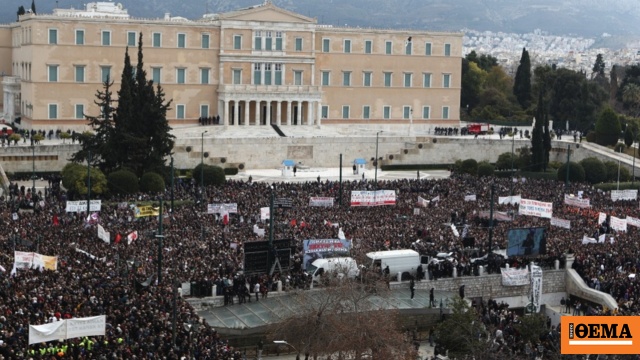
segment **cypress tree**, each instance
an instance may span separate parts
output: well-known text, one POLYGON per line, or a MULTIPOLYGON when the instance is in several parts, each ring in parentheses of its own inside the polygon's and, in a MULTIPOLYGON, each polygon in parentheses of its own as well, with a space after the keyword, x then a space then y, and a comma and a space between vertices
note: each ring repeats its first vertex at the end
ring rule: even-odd
POLYGON ((31 10, 33 14, 37 14, 36 11, 35 0, 32 0, 31 9, 31 10))
POLYGON ((522 108, 525 109, 529 107, 531 103, 531 64, 529 54, 525 47, 523 49, 519 66, 518 66, 514 82, 513 92, 522 108))

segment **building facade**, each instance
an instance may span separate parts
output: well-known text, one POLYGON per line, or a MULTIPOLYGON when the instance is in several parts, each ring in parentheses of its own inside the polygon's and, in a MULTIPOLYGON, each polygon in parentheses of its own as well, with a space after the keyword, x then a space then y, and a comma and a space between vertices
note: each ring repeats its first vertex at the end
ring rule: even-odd
POLYGON ((263 4, 228 13, 204 15, 202 19, 192 20, 167 15, 161 19, 134 19, 118 4, 103 2, 87 4, 84 10, 55 9, 53 14, 25 14, 15 23, 0 28, 0 65, 3 75, 3 116, 7 123, 20 116, 22 127, 40 129, 85 129, 85 115, 96 115, 99 110, 94 103, 96 92, 103 89, 102 83, 107 77, 115 81, 114 93, 118 90, 126 46, 135 66, 138 37, 142 34, 144 61, 147 78, 162 86, 167 100, 173 99, 171 109, 167 115, 171 125, 197 124, 199 118, 220 116, 220 124, 228 126, 259 126, 273 123, 282 126, 301 126, 328 124, 411 124, 415 126, 459 126, 462 49, 462 33, 445 33, 333 27, 320 25, 314 19, 279 8, 267 1, 263 4))

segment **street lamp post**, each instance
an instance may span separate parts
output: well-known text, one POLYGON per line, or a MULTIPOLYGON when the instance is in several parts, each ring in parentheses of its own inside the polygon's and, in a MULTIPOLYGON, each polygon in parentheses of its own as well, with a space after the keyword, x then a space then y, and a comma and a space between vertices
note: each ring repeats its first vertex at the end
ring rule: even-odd
POLYGON ((617 183, 617 190, 619 190, 620 180, 620 176, 621 158, 621 154, 622 146, 619 147, 618 165, 617 183))
POLYGON ((159 286, 162 281, 162 263, 163 259, 162 259, 163 237, 164 239, 163 230, 163 197, 160 197, 160 204, 158 220, 158 232, 156 236, 155 236, 158 240, 158 253, 157 276, 157 280, 159 286))
POLYGON ((175 211, 174 210, 174 159, 172 155, 171 155, 170 159, 171 173, 171 212, 175 211))
POLYGON ((376 151, 374 163, 375 169, 374 175, 375 187, 377 191, 377 181, 378 161, 378 150, 379 138, 379 134, 383 132, 382 130, 376 133, 376 151))
POLYGON ((90 213, 90 208, 91 188, 91 177, 90 179, 91 173, 90 165, 91 157, 91 152, 89 149, 87 159, 87 181, 88 185, 87 198, 87 213, 88 217, 90 213))
POLYGON ((35 183, 35 178, 36 180, 35 171, 35 143, 33 143, 32 148, 32 199, 35 199, 35 188, 36 190, 35 183))
MULTIPOLYGON (((513 129, 511 133, 512 137, 512 142, 511 161, 511 171, 510 178, 512 178, 513 178, 514 156, 515 135, 515 133, 513 129)), ((510 196, 513 196, 513 180, 511 179, 510 184, 510 196)), ((509 199, 510 202, 513 199, 509 199)))
POLYGON ((203 177, 204 170, 203 166, 204 156, 204 147, 203 143, 204 139, 204 134, 208 132, 209 131, 205 131, 201 133, 201 160, 200 179, 201 185, 200 183, 201 191, 201 199, 204 199, 204 185, 203 181, 204 175, 203 177))

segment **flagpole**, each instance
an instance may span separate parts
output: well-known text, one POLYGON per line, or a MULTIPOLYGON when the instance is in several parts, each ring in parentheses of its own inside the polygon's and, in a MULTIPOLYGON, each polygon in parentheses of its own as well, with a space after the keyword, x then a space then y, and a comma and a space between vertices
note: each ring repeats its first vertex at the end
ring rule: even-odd
POLYGON ((273 230, 274 216, 274 191, 273 184, 271 188, 270 206, 269 219, 270 223, 269 232, 269 239, 267 259, 267 273, 269 273, 271 268, 271 255, 273 244, 273 234, 274 228, 273 230))
POLYGON ((162 281, 162 258, 163 236, 164 238, 163 231, 163 199, 164 198, 160 197, 160 206, 158 220, 159 221, 158 226, 158 233, 155 238, 158 238, 158 259, 157 280, 159 286, 162 281))
POLYGON ((342 183, 342 153, 340 153, 340 155, 339 160, 340 158, 339 165, 340 169, 339 174, 339 181, 340 185, 339 192, 339 207, 343 206, 342 205, 342 196, 343 192, 342 183))
POLYGON ((90 213, 90 208, 91 188, 91 181, 90 177, 91 175, 90 168, 91 152, 89 149, 87 159, 87 180, 88 184, 87 201, 87 213, 88 217, 90 213))

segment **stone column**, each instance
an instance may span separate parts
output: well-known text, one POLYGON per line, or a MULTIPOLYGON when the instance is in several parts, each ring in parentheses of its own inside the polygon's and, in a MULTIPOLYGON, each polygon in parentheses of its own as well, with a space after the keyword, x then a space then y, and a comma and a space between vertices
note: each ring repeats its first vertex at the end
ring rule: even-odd
POLYGON ((250 100, 246 100, 245 102, 244 111, 244 126, 248 126, 249 124, 250 105, 250 100))
POLYGON ((287 104, 287 126, 291 126, 292 120, 292 101, 288 101, 287 104))
POLYGON ((240 101, 236 100, 234 102, 234 109, 233 120, 234 126, 238 126, 239 124, 239 102, 240 101))
POLYGON ((282 103, 281 101, 277 101, 276 114, 276 122, 277 126, 280 126, 281 124, 281 113, 282 109, 281 107, 282 103))
POLYGON ((265 125, 270 125, 271 119, 271 102, 272 101, 268 100, 266 102, 266 112, 265 125))
POLYGON ((308 101, 307 102, 307 125, 311 126, 314 124, 313 113, 313 106, 314 102, 308 101))
POLYGON ((223 123, 226 128, 229 124, 228 113, 229 105, 229 101, 227 100, 223 100, 224 104, 222 113, 223 119, 223 123))
POLYGON ((261 114, 260 107, 260 100, 256 100, 255 105, 255 126, 258 126, 260 123, 261 114))
POLYGON ((318 127, 322 126, 321 125, 322 115, 322 106, 320 101, 316 102, 317 109, 316 110, 317 115, 316 122, 318 127))

